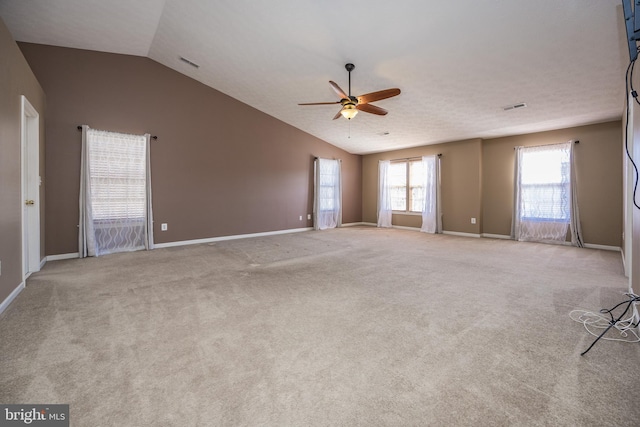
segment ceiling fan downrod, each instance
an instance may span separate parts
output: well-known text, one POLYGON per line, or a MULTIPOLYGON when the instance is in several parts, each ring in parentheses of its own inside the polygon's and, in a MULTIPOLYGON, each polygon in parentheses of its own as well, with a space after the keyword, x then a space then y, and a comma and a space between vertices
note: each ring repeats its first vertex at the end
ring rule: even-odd
POLYGON ((345 67, 348 72, 348 78, 349 90, 348 95, 351 100, 351 72, 355 67, 355 65, 351 63, 347 63, 346 65, 345 63, 345 67))

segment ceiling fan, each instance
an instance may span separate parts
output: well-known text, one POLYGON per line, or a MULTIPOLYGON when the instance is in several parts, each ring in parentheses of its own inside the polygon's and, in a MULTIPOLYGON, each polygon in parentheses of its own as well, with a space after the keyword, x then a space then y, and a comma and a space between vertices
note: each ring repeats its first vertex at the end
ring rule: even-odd
POLYGON ((357 97, 351 95, 351 72, 356 66, 351 63, 347 63, 345 67, 349 74, 349 90, 348 95, 333 81, 329 82, 332 88, 337 94, 341 98, 340 101, 330 102, 308 103, 302 103, 297 105, 325 105, 342 104, 341 110, 334 116, 333 120, 337 119, 342 116, 350 120, 360 111, 378 115, 385 115, 389 112, 382 108, 369 104, 373 102, 399 95, 402 92, 397 88, 388 89, 365 94, 357 97))

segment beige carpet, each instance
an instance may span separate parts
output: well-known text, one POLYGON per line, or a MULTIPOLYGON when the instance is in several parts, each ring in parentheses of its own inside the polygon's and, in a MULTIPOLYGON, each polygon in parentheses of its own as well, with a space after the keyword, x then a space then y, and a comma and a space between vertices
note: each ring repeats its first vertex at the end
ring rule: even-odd
POLYGON ((626 285, 619 253, 541 244, 426 234, 410 231, 358 227, 320 232, 310 232, 48 263, 0 318, 0 403, 69 403, 73 426, 237 426, 373 425, 492 426, 640 426, 640 344, 600 341, 584 358, 579 355, 594 339, 567 315, 574 307, 595 310, 623 301, 626 285))

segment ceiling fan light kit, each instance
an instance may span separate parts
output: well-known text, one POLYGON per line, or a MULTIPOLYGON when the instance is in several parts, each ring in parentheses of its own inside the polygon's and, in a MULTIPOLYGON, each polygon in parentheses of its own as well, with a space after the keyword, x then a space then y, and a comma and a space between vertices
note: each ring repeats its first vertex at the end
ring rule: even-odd
POLYGON ((399 95, 401 92, 399 88, 394 88, 370 93, 356 97, 351 95, 351 73, 354 69, 355 65, 351 63, 347 63, 345 67, 348 72, 349 80, 349 91, 347 95, 335 82, 331 81, 329 83, 338 96, 341 98, 340 101, 331 102, 303 103, 297 105, 325 105, 342 104, 341 110, 334 116, 333 120, 343 117, 350 120, 356 116, 359 110, 372 114, 381 115, 386 115, 389 111, 369 103, 399 95))
POLYGON ((340 114, 344 117, 349 120, 355 117, 358 112, 358 111, 355 104, 353 103, 348 103, 343 106, 342 110, 340 110, 340 114))

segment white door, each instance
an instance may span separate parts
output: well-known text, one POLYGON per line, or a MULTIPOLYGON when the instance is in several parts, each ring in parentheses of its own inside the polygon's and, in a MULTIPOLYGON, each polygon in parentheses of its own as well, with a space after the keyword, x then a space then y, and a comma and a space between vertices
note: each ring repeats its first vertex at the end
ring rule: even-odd
POLYGON ((23 215, 22 226, 23 236, 22 240, 23 278, 26 279, 31 273, 39 271, 40 267, 40 202, 39 193, 40 189, 39 162, 39 114, 26 98, 22 95, 22 125, 21 130, 22 166, 22 203, 23 215))

